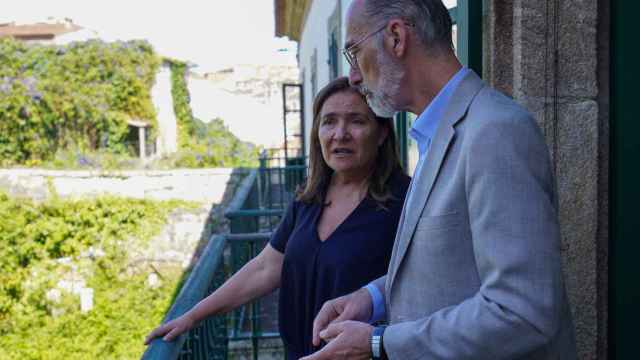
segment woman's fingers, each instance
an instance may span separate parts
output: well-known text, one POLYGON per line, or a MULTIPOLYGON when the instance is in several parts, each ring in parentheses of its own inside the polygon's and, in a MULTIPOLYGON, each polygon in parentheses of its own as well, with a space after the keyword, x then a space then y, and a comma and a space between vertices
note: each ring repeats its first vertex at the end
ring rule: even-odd
POLYGON ((150 333, 149 333, 145 339, 145 345, 148 345, 154 338, 162 336, 168 332, 167 326, 168 328, 169 323, 164 325, 163 325, 156 328, 150 333))
POLYGON ((164 336, 163 340, 166 341, 172 341, 184 332, 184 328, 175 327, 170 330, 167 335, 164 336))

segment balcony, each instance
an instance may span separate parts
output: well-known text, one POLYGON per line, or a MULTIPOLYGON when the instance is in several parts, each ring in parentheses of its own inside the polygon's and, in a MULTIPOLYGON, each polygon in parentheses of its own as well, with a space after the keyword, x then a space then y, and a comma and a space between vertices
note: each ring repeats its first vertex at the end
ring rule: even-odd
MULTIPOLYGON (((179 317, 212 292, 248 261, 259 253, 269 240, 271 232, 276 228, 289 202, 293 199, 295 189, 306 179, 307 171, 304 158, 283 158, 264 152, 261 158, 259 168, 251 171, 243 180, 224 215, 229 221, 230 234, 214 234, 209 240, 197 263, 190 272, 175 301, 164 318, 163 323, 179 317)), ((278 291, 224 315, 210 317, 189 332, 172 342, 166 342, 161 339, 154 340, 141 359, 195 359, 281 359, 286 357, 277 328, 278 291)))

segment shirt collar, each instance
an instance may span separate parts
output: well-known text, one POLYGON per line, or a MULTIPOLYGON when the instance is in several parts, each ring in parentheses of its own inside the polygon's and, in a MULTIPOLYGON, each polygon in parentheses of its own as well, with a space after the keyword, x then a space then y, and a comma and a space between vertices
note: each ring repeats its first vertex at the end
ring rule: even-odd
POLYGON ((464 77, 470 70, 463 66, 446 84, 422 113, 418 117, 414 122, 410 131, 411 136, 417 143, 419 152, 421 156, 426 152, 434 135, 438 125, 442 118, 443 113, 448 104, 453 93, 457 88, 464 77))

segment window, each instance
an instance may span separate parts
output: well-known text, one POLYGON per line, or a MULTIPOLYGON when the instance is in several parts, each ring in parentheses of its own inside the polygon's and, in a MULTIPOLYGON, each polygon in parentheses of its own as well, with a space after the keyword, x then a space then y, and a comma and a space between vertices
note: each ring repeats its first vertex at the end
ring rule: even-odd
POLYGON ((313 99, 317 93, 317 49, 314 49, 314 51, 311 57, 310 71, 311 91, 311 95, 313 99))
POLYGON ((338 0, 336 3, 336 7, 333 13, 329 19, 327 28, 328 30, 328 55, 329 77, 329 81, 330 81, 338 77, 341 72, 341 47, 342 49, 341 40, 341 2, 338 0))

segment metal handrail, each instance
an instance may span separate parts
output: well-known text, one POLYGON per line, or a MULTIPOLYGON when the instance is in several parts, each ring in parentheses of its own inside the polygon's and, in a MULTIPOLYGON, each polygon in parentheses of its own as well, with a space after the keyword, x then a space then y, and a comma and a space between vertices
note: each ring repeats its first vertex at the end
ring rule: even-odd
MULTIPOLYGON (((194 306, 207 295, 216 273, 221 267, 223 259, 223 250, 227 242, 227 238, 222 235, 214 235, 210 239, 200 259, 195 266, 172 306, 162 322, 165 323, 182 315, 194 306)), ((182 334, 179 338, 171 342, 167 342, 159 338, 155 339, 147 348, 142 357, 143 360, 177 359, 182 353, 182 349, 189 334, 182 334)))
MULTIPOLYGON (((183 314, 222 284, 226 278, 225 270, 230 273, 237 270, 258 253, 262 246, 269 240, 274 220, 278 220, 284 213, 284 204, 290 197, 285 197, 283 192, 288 192, 301 181, 306 172, 306 165, 290 165, 289 166, 270 168, 263 166, 258 170, 254 168, 242 181, 223 215, 230 221, 231 234, 212 236, 200 258, 163 321, 167 322, 183 314), (273 186, 280 186, 276 199, 271 192, 273 186)), ((211 317, 205 320, 197 327, 172 342, 165 342, 161 339, 155 339, 145 352, 142 359, 227 359, 228 345, 229 340, 251 340, 253 358, 258 359, 258 339, 279 338, 279 332, 264 331, 260 318, 262 313, 260 301, 256 301, 227 315, 211 317), (243 330, 243 325, 247 318, 250 322, 250 331, 243 330)))
POLYGON ((272 216, 282 216, 284 211, 283 209, 239 209, 241 210, 230 211, 225 213, 225 218, 232 219, 246 217, 272 216))
POLYGON ((235 192, 234 196, 225 210, 224 214, 231 213, 244 208, 248 205, 246 203, 251 196, 251 192, 255 185, 258 174, 258 170, 253 169, 241 182, 238 188, 235 192))

